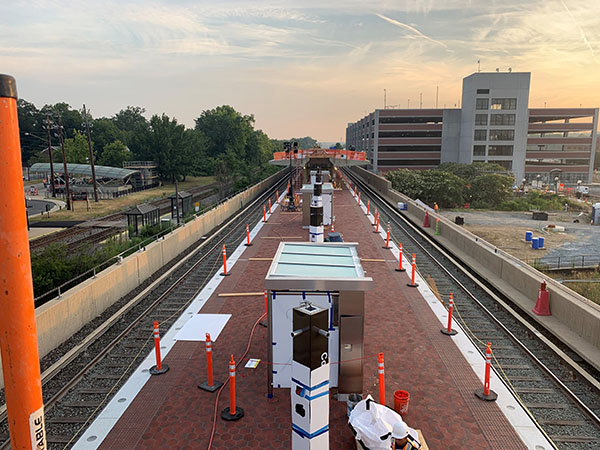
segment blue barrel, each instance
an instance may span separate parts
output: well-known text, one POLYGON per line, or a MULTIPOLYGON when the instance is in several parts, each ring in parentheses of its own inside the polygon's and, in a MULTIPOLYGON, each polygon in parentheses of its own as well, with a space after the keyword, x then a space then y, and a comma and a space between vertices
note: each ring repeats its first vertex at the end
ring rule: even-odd
POLYGON ((544 248, 544 244, 545 238, 543 237, 539 237, 538 240, 538 248, 540 249, 544 248))
POLYGON ((525 234, 525 240, 526 242, 530 242, 532 241, 533 233, 530 231, 526 231, 525 234))
POLYGON ((532 238, 531 242, 532 244, 532 249, 539 249, 539 238, 532 238))

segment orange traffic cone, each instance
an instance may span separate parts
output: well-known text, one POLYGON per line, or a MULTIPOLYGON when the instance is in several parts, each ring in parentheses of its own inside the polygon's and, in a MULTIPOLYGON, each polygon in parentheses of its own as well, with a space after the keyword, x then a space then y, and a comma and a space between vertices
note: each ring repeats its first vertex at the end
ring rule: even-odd
POLYGON ((430 227, 430 224, 429 215, 428 211, 426 211, 424 220, 423 227, 430 227))

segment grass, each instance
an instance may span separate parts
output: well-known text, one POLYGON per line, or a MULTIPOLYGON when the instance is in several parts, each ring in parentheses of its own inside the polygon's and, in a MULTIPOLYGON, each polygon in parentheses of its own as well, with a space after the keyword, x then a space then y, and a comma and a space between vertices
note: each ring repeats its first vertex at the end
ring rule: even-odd
MULTIPOLYGON (((124 210, 139 204, 167 197, 175 193, 175 184, 164 182, 162 186, 144 191, 137 192, 130 195, 108 200, 100 200, 97 204, 92 198, 89 202, 90 210, 87 212, 86 202, 82 201, 78 201, 74 202, 74 211, 63 210, 52 213, 50 217, 38 218, 30 222, 49 221, 61 221, 84 220, 105 216, 124 210)), ((180 192, 190 188, 204 186, 212 183, 216 180, 214 176, 208 176, 206 177, 187 177, 185 181, 180 183, 178 187, 180 192)))
MULTIPOLYGON (((561 271, 560 272, 554 271, 545 272, 552 278, 559 278, 563 280, 600 280, 600 269, 585 269, 581 270, 561 271)), ((568 282, 562 283, 567 287, 594 302, 600 305, 600 282, 595 283, 583 282, 578 282, 568 282)))

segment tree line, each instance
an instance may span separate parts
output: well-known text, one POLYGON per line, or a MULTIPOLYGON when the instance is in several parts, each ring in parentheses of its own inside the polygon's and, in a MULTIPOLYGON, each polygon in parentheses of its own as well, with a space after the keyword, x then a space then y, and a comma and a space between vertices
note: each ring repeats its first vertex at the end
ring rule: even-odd
MULTIPOLYGON (((241 114, 228 104, 202 112, 195 120, 195 128, 188 128, 166 114, 154 115, 149 119, 144 116, 145 108, 129 106, 110 117, 89 118, 91 141, 95 162, 100 165, 122 167, 124 161, 135 160, 151 160, 156 162, 161 177, 166 180, 184 179, 189 175, 199 176, 214 175, 221 181, 234 183, 236 188, 242 188, 277 170, 267 164, 274 152, 282 150, 282 141, 271 139, 262 130, 256 129, 254 116, 241 114)), ((67 163, 88 163, 89 153, 83 111, 76 109, 65 103, 46 105, 38 109, 34 104, 19 98, 18 108, 23 164, 29 166, 36 162, 46 162, 50 159, 47 150, 47 136, 49 131, 53 148, 58 146, 58 116, 62 125, 67 163)), ((299 139, 312 147, 317 142, 309 137, 299 139)), ((57 162, 62 162, 61 151, 55 151, 52 158, 57 162)))

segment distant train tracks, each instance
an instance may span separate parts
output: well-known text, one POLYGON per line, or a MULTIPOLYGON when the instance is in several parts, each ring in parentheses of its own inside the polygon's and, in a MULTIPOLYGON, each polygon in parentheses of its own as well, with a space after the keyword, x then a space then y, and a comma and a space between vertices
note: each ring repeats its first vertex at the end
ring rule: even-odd
POLYGON ((447 298, 450 292, 454 293, 455 317, 482 355, 487 341, 491 342, 494 354, 493 365, 497 373, 539 427, 558 449, 596 449, 600 447, 600 386, 598 372, 579 358, 573 351, 536 329, 534 321, 511 306, 509 299, 501 298, 491 290, 489 286, 416 226, 351 171, 344 172, 359 186, 363 200, 370 199, 371 208, 377 207, 384 222, 389 222, 394 241, 402 243, 405 254, 415 253, 419 273, 442 298, 447 298))
MULTIPOLYGON (((56 361, 46 362, 42 376, 48 446, 51 450, 69 448, 77 441, 80 435, 152 349, 152 320, 159 320, 161 335, 165 334, 176 319, 221 266, 221 251, 223 245, 234 249, 245 237, 245 223, 255 224, 262 218, 264 202, 278 190, 282 193, 288 178, 286 173, 264 193, 218 228, 202 238, 160 274, 155 274, 146 287, 137 290, 122 299, 104 315, 97 320, 98 327, 87 331, 85 337, 65 351, 56 361)), ((10 449, 5 406, 0 406, 0 450, 10 449)))

